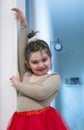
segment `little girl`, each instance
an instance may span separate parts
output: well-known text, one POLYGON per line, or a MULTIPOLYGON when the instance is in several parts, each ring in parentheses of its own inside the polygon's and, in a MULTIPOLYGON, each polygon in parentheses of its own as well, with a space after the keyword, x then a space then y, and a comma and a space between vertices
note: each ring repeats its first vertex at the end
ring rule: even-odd
POLYGON ((15 112, 14 113, 10 122, 8 126, 7 130, 69 130, 68 126, 66 124, 63 119, 57 111, 57 110, 50 106, 52 101, 55 97, 59 89, 60 83, 60 78, 59 74, 54 73, 52 74, 48 74, 51 64, 51 52, 48 45, 44 40, 38 39, 33 31, 28 36, 29 40, 27 45, 27 23, 25 18, 23 14, 19 9, 15 8, 11 9, 16 12, 17 18, 18 19, 20 23, 20 27, 19 40, 18 49, 19 73, 17 76, 12 76, 10 79, 12 83, 13 87, 14 86, 18 93, 17 96, 18 96, 17 105, 17 111, 15 112))

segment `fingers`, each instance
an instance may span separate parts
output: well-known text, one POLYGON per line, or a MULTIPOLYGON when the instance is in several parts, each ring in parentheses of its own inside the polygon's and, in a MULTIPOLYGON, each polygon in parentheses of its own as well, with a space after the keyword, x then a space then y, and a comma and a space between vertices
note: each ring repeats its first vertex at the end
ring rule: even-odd
POLYGON ((14 76, 12 76, 11 78, 10 76, 11 86, 14 86, 14 76))
POLYGON ((21 13, 22 15, 22 11, 20 9, 16 8, 12 8, 11 10, 16 12, 17 13, 21 13))
POLYGON ((10 80, 13 85, 14 86, 21 81, 20 80, 19 71, 16 76, 14 76, 10 77, 10 80))
POLYGON ((15 12, 16 14, 17 20, 19 15, 20 16, 21 15, 21 11, 17 8, 12 8, 11 10, 15 12))
POLYGON ((11 80, 15 77, 13 75, 11 78, 10 76, 10 80, 11 80))
POLYGON ((17 8, 12 8, 11 10, 16 12, 21 11, 17 8))
POLYGON ((10 77, 11 82, 12 81, 18 78, 20 78, 19 74, 18 72, 17 76, 14 76, 10 77))

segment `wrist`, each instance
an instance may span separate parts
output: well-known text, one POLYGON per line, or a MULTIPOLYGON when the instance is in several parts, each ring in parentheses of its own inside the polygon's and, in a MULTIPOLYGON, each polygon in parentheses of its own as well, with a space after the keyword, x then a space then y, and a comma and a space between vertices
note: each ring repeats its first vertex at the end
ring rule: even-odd
POLYGON ((27 25, 27 21, 25 20, 23 21, 21 21, 20 24, 23 25, 27 25))

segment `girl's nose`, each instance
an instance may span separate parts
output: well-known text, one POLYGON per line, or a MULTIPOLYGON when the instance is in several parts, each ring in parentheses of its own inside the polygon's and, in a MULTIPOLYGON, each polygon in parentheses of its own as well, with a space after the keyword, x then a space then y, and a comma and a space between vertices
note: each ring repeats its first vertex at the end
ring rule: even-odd
POLYGON ((39 67, 43 67, 43 63, 41 61, 39 64, 39 67))

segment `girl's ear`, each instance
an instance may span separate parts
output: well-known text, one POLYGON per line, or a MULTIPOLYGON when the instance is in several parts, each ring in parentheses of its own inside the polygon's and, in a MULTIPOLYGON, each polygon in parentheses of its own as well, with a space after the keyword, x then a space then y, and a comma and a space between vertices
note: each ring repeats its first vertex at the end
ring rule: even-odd
POLYGON ((29 62, 25 60, 25 65, 29 68, 30 68, 28 63, 29 62))

